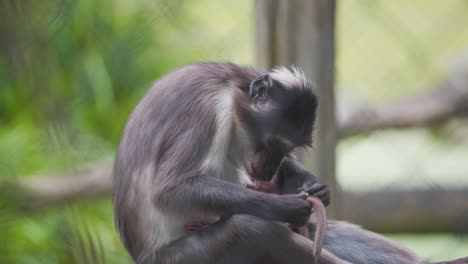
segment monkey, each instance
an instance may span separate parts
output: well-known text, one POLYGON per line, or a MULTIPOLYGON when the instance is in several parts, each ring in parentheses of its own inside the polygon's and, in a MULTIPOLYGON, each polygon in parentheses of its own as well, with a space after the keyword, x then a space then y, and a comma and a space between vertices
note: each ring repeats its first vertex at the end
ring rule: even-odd
MULTIPOLYGON (((319 255, 323 247, 323 243, 326 226, 326 217, 325 206, 329 204, 330 200, 330 192, 326 185, 319 184, 316 177, 310 174, 310 176, 298 173, 293 173, 294 177, 288 177, 297 165, 294 156, 288 153, 281 142, 273 139, 269 142, 263 151, 255 153, 253 160, 250 163, 250 174, 254 181, 254 185, 246 187, 259 191, 278 194, 293 193, 300 191, 300 195, 304 196, 313 206, 316 217, 314 237, 314 248, 313 246, 314 260, 319 255), (285 170, 291 170, 286 173, 285 170), (282 168, 281 172, 278 171, 282 168)), ((294 231, 306 237, 310 238, 308 225, 297 228, 293 228, 294 231)))
MULTIPOLYGON (((280 140, 287 150, 310 144, 312 128, 317 108, 318 99, 310 83, 300 69, 293 67, 279 67, 270 72, 228 63, 204 62, 183 66, 167 74, 155 82, 139 102, 130 115, 124 127, 114 163, 113 202, 115 223, 123 243, 135 263, 312 263, 314 256, 312 250, 314 242, 293 232, 288 225, 296 227, 306 224, 311 214, 311 204, 296 194, 275 194, 259 192, 245 187, 251 180, 247 172, 247 164, 257 152, 262 151, 271 139, 280 140), (205 227, 194 232, 185 232, 184 225, 195 222, 208 223, 205 227)), ((347 263, 324 249, 318 257, 318 263, 347 263)))
POLYGON ((254 184, 246 187, 260 191, 269 193, 288 194, 293 194, 298 192, 301 188, 304 189, 304 184, 308 183, 307 190, 308 194, 316 196, 321 199, 322 203, 326 206, 330 204, 330 192, 327 186, 319 183, 317 177, 308 171, 298 162, 295 154, 282 149, 281 142, 270 140, 268 146, 261 151, 255 153, 248 170, 254 184))
MULTIPOLYGON (((316 227, 309 219, 312 206, 295 192, 311 174, 292 158, 280 156, 281 160, 275 182, 280 194, 258 192, 245 187, 254 183, 249 175, 249 163, 254 160, 255 154, 264 151, 273 139, 281 143, 282 155, 298 147, 310 145, 312 131, 318 104, 318 98, 302 71, 297 68, 279 67, 270 72, 229 63, 205 62, 183 66, 158 79, 138 103, 130 115, 123 130, 115 159, 113 173, 113 206, 115 223, 121 239, 135 263, 311 263, 315 259, 312 250, 314 242, 295 233, 291 228, 307 224, 310 235, 314 234, 316 227), (190 232, 186 232, 185 225, 196 222, 205 223, 206 227, 190 232)), ((318 263, 427 263, 409 250, 381 236, 348 223, 330 220, 325 234, 324 248, 319 256, 318 263)))

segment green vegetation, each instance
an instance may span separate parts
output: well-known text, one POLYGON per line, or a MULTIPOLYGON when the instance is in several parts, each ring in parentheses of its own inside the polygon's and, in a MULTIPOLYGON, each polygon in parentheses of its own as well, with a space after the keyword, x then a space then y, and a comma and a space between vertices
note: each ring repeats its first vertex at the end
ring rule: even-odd
MULTIPOLYGON (((157 77, 180 65, 200 60, 227 60, 242 63, 253 63, 253 33, 251 1, 208 0, 192 1, 142 0, 95 1, 91 0, 69 1, 50 0, 42 1, 0 1, 0 178, 23 177, 54 172, 113 154, 124 122, 136 102, 157 77)), ((415 1, 357 1, 343 0, 339 7, 338 40, 338 83, 342 92, 350 88, 375 100, 381 100, 416 89, 439 78, 446 57, 456 55, 468 42, 466 1, 437 2, 415 1)), ((52 208, 26 215, 14 210, 15 205, 0 199, 0 263, 34 264, 39 263, 131 263, 129 258, 119 242, 114 228, 109 197, 97 200, 84 201, 62 208, 52 208)), ((414 237, 403 237, 402 240, 415 244, 414 237)), ((440 257, 444 253, 434 252, 433 256, 440 257)))
MULTIPOLYGON (((250 6, 247 1, 131 1, 127 0, 111 1, 64 1, 48 0, 44 1, 0 1, 0 30, 2 37, 0 44, 0 174, 2 178, 51 173, 113 154, 124 122, 137 101, 157 77, 178 66, 200 60, 227 60, 246 63, 251 56, 250 6)), ((21 215, 14 210, 15 205, 0 199, 0 263, 131 263, 114 230, 110 200, 84 201, 65 208, 52 208, 29 215, 21 215)))

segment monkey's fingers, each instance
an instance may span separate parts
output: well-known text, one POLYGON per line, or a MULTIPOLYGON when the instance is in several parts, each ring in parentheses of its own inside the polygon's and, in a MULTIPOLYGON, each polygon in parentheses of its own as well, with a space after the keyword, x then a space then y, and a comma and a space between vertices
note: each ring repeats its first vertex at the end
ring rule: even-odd
POLYGON ((307 192, 301 191, 298 195, 299 198, 302 199, 306 199, 309 195, 307 192))
POLYGON ((330 204, 331 200, 330 190, 327 188, 328 189, 324 189, 318 192, 313 194, 313 196, 315 196, 319 198, 325 206, 328 206, 330 204))
POLYGON ((329 186, 318 183, 305 182, 303 186, 298 189, 299 191, 303 191, 309 194, 310 195, 315 195, 315 193, 316 193, 328 188, 328 187, 329 186))

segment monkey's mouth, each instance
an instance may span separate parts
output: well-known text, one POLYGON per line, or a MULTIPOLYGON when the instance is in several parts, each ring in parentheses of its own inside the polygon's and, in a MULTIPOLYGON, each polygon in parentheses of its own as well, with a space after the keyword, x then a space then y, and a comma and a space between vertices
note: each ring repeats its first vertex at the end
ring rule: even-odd
POLYGON ((253 159, 248 163, 247 170, 252 179, 264 181, 269 181, 276 175, 285 156, 284 154, 269 150, 264 151, 260 151, 255 153, 253 159))

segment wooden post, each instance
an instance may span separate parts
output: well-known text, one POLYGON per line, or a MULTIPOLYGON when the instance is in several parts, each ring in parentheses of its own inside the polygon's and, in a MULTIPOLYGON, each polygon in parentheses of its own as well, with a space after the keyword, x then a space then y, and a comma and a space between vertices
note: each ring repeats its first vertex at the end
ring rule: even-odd
POLYGON ((306 167, 316 173, 322 181, 330 186, 332 193, 333 201, 329 211, 335 218, 339 216, 340 200, 340 191, 335 178, 335 150, 337 137, 335 115, 334 78, 334 60, 335 0, 294 0, 290 1, 272 0, 256 0, 255 5, 256 33, 256 64, 268 69, 275 65, 289 65, 293 64, 301 67, 315 85, 320 97, 320 102, 318 118, 318 128, 315 132, 314 139, 315 150, 311 152, 311 157, 303 157, 302 161, 306 167))

